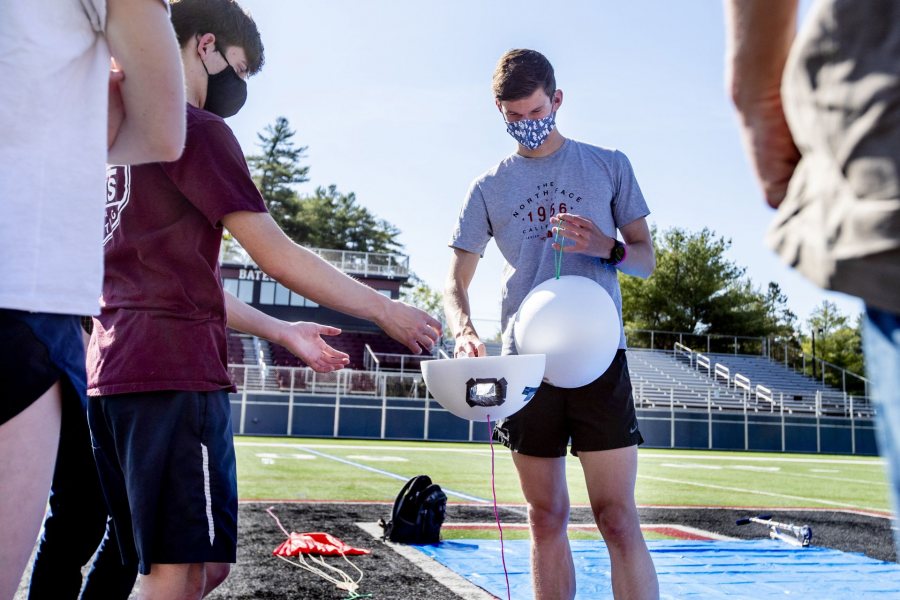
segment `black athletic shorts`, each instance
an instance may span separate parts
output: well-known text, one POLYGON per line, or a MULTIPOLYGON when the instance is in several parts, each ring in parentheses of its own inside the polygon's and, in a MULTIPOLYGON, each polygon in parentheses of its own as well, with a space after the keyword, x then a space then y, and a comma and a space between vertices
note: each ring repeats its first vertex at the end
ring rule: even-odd
POLYGON ((237 496, 236 467, 229 399, 226 390, 205 392, 171 391, 124 394, 89 398, 88 416, 98 470, 125 564, 138 562, 140 574, 148 575, 152 564, 179 564, 213 562, 236 563, 237 523, 237 496))
POLYGON ((625 350, 619 349, 606 373, 593 382, 580 388, 565 389, 542 383, 532 400, 522 409, 508 418, 497 422, 492 438, 514 451, 529 456, 554 458, 565 456, 571 439, 571 453, 607 450, 643 444, 643 439, 638 428, 625 350))
POLYGON ((55 382, 60 381, 63 395, 84 403, 86 385, 84 345, 79 320, 77 316, 0 309, 0 381, 3 391, 3 397, 0 401, 0 425, 12 419, 26 409, 51 388, 55 382))

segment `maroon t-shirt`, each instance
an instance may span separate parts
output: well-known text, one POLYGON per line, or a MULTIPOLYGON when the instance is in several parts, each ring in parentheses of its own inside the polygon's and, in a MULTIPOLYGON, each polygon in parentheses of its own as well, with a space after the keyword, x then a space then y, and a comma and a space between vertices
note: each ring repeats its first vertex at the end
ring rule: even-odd
POLYGON ((103 395, 164 390, 203 391, 234 389, 226 369, 225 305, 218 263, 223 217, 237 211, 266 212, 265 204, 253 182, 240 146, 231 130, 219 116, 188 105, 186 145, 182 157, 174 162, 127 167, 113 166, 108 168, 105 234, 105 270, 100 316, 96 318, 87 357, 89 395, 103 395))

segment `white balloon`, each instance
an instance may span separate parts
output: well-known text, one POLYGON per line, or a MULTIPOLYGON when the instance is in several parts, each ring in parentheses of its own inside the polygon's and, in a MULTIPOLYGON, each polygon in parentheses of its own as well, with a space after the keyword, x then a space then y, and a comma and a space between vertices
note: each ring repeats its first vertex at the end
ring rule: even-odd
POLYGON ((545 357, 541 355, 521 355, 514 355, 430 360, 421 362, 421 368, 427 388, 433 397, 448 411, 463 419, 484 421, 506 418, 525 406, 541 383, 545 368, 545 357))
POLYGON ((576 388, 591 383, 606 371, 614 358, 620 342, 620 323, 616 307, 607 291, 595 281, 585 277, 568 275, 548 280, 535 287, 521 303, 513 324, 513 334, 517 350, 521 354, 546 354, 547 358, 544 380, 557 387, 576 388))

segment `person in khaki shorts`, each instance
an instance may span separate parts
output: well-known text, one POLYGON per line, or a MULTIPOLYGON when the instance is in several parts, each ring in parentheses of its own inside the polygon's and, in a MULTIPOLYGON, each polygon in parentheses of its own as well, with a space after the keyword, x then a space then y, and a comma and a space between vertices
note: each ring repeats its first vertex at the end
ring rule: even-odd
POLYGON ((778 209, 766 242, 786 262, 820 287, 854 295, 865 301, 864 348, 872 398, 875 403, 879 450, 886 460, 896 514, 900 504, 900 4, 893 0, 820 0, 809 11, 809 15, 796 35, 798 0, 728 0, 729 89, 740 117, 745 143, 769 205, 778 209))

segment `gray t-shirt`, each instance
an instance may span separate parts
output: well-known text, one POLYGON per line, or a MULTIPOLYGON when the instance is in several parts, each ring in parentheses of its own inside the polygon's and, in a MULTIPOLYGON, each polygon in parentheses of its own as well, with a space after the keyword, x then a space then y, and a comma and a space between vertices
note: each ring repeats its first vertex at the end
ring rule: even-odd
MULTIPOLYGON (((615 237, 618 228, 648 215, 649 211, 627 157, 622 152, 602 148, 567 139, 559 150, 547 157, 529 158, 512 154, 472 183, 449 244, 451 247, 482 255, 491 237, 495 239, 505 262, 501 285, 501 322, 504 354, 516 353, 511 324, 519 306, 531 289, 556 275, 550 217, 560 212, 569 212, 590 219, 608 236, 615 237)), ((560 274, 585 276, 596 281, 606 289, 616 305, 621 323, 621 294, 615 268, 601 263, 597 258, 575 253, 564 253, 560 274)), ((625 348, 625 336, 622 330, 618 347, 625 348)))

